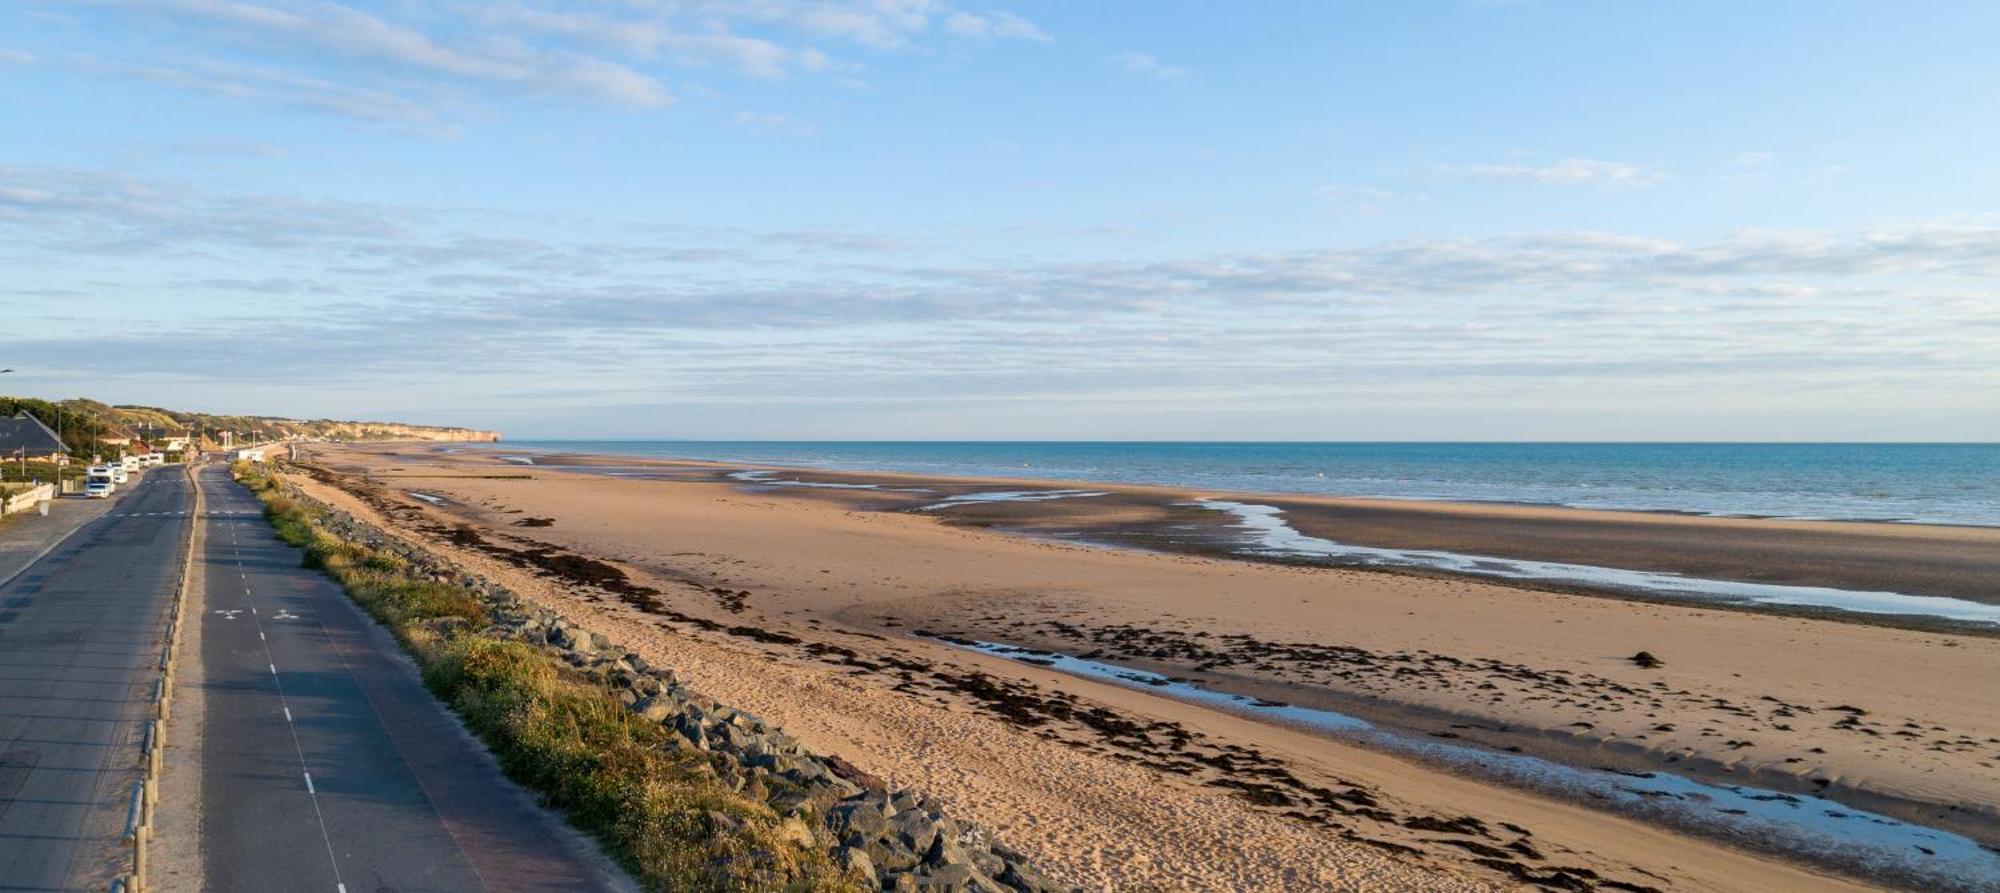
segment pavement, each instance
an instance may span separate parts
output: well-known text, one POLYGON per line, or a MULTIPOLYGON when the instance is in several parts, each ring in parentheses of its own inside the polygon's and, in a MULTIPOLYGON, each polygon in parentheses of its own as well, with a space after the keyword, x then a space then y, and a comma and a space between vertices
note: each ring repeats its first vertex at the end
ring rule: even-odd
POLYGON ((140 736, 148 718, 168 611, 179 576, 192 490, 178 468, 153 469, 110 500, 61 500, 49 517, 28 516, 9 523, 0 535, 11 564, 0 571, 0 674, 0 891, 105 890, 125 859, 120 837, 132 783, 140 777, 140 736))
POLYGON ((10 579, 79 527, 106 514, 140 488, 146 478, 181 474, 179 468, 145 470, 139 480, 120 489, 112 499, 87 499, 80 496, 63 496, 51 501, 46 516, 36 512, 17 513, 0 520, 0 582, 10 579))
POLYGON ((600 850, 506 778, 494 759, 423 686, 417 669, 385 630, 371 621, 329 580, 300 566, 300 553, 276 540, 255 498, 217 466, 198 468, 204 507, 193 519, 194 490, 179 468, 155 469, 110 500, 63 500, 54 512, 1 528, 0 571, 0 891, 105 891, 131 858, 120 839, 132 784, 140 777, 141 746, 168 615, 191 531, 194 555, 174 714, 166 735, 168 766, 154 820, 180 842, 149 870, 149 890, 255 891, 631 891, 637 888, 600 850))
MULTIPOLYGON (((276 540, 252 495, 214 465, 199 471, 207 505, 196 563, 201 606, 199 652, 200 749, 199 866, 201 889, 219 891, 516 891, 627 890, 633 887, 598 851, 504 776, 494 760, 423 687, 418 671, 387 632, 370 620, 329 579, 300 567, 300 552, 276 540)), ((161 806, 162 822, 171 822, 174 808, 171 784, 161 806)))

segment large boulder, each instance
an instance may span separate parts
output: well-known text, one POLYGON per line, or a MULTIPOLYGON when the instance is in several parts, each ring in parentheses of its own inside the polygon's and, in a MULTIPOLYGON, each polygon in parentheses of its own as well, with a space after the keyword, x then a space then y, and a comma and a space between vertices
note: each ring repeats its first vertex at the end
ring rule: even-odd
POLYGON ((938 838, 938 828, 933 819, 921 809, 907 809, 894 815, 889 822, 890 829, 903 845, 915 853, 929 854, 938 838))
POLYGON ((843 840, 851 841, 857 838, 865 841, 880 837, 889 830, 889 820, 879 805, 862 800, 839 803, 827 812, 825 823, 843 840))
POLYGON ((675 715, 677 705, 671 700, 660 697, 648 697, 633 703, 632 708, 637 714, 650 721, 659 722, 667 720, 675 715))

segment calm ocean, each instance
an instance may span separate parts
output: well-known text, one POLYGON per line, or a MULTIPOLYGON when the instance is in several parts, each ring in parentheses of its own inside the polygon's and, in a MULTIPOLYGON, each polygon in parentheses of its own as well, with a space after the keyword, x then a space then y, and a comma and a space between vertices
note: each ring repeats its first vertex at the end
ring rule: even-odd
POLYGON ((502 450, 555 450, 854 470, 1163 484, 1202 489, 1532 503, 1629 510, 2000 526, 2000 444, 1717 444, 892 442, 526 441, 493 445, 502 450))

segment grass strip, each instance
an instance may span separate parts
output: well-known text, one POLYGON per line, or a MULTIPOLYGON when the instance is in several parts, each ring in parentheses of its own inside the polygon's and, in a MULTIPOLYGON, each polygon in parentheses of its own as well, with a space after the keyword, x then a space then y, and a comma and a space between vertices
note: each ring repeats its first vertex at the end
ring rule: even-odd
POLYGON ((861 888, 822 852, 783 837, 777 815, 767 806, 732 792, 718 781, 709 753, 692 749, 670 731, 627 710, 608 687, 532 645, 484 633, 490 624, 485 603, 467 588, 416 577, 401 556, 343 540, 319 525, 317 509, 285 496, 267 473, 240 463, 231 470, 263 502, 265 515, 281 540, 303 550, 303 565, 331 576, 368 613, 388 628, 422 668, 424 682, 496 755, 507 774, 561 812, 575 826, 597 838, 647 889, 661 891, 847 891, 861 888))

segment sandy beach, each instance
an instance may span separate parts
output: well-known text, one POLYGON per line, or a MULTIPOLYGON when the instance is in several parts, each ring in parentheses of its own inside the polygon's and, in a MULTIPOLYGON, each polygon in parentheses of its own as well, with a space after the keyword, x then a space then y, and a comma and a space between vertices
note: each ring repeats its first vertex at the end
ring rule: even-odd
MULTIPOLYGON (((1971 680, 2000 678, 2000 639, 1967 624, 1769 608, 1747 610, 1405 568, 1389 572, 1250 559, 1229 552, 1229 516, 1185 503, 1205 495, 1155 488, 842 474, 756 473, 707 464, 548 456, 531 465, 433 446, 312 446, 301 451, 321 472, 297 478, 318 495, 454 554, 678 672, 691 684, 873 774, 926 789, 1080 887, 1093 890, 1402 889, 1860 889, 1914 885, 1909 876, 1807 864, 1745 838, 1727 842, 1300 728, 951 644, 998 642, 1156 672, 1202 689, 1353 716, 1402 735, 1644 776, 1654 772, 1829 801, 2000 845, 2000 694, 1971 680), (1038 489, 1099 494, 1027 501, 964 499, 966 495, 1038 489)), ((1301 533, 1383 548, 1437 550, 1792 585, 1901 592, 1991 604, 2000 592, 2000 530, 1812 522, 1265 496, 1301 533)))

